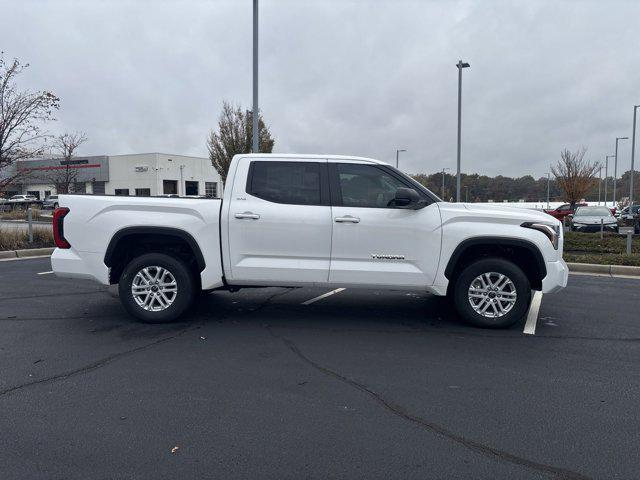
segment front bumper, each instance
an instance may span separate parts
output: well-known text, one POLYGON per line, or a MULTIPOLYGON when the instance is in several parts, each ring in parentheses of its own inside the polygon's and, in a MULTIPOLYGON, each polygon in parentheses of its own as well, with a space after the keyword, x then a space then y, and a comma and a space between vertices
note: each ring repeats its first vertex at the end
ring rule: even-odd
POLYGON ((542 279, 542 292, 543 294, 556 292, 567 286, 569 270, 567 265, 564 260, 561 259, 554 262, 546 262, 547 275, 542 279))
MULTIPOLYGON (((577 225, 573 224, 571 228, 575 231, 585 233, 595 233, 601 230, 601 224, 585 225, 577 225)), ((605 224, 602 230, 609 232, 615 232, 619 229, 617 224, 605 224)))

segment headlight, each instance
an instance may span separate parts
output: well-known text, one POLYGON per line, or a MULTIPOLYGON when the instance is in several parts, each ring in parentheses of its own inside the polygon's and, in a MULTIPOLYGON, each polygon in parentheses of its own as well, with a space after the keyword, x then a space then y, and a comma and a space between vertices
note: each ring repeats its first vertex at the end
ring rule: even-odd
POLYGON ((521 225, 521 226, 526 228, 530 228, 539 231, 548 237, 551 242, 554 249, 558 249, 560 233, 560 225, 556 224, 552 225, 542 223, 526 222, 521 225))

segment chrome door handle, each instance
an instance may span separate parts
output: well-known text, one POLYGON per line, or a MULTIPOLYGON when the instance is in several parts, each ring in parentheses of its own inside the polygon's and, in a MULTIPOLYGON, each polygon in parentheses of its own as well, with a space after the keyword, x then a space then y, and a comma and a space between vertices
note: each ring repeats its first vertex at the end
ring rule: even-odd
POLYGON ((359 223, 361 218, 348 215, 345 216, 341 217, 335 217, 335 222, 342 223, 359 223))
POLYGON ((255 214, 251 212, 244 212, 242 213, 237 213, 235 214, 235 218, 240 219, 252 219, 256 220, 260 218, 260 214, 255 214))

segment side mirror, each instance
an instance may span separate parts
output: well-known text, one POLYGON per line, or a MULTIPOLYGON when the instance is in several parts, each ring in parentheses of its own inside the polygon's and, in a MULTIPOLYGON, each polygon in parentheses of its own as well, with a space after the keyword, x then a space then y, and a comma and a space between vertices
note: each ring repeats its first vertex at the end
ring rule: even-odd
POLYGON ((420 196, 414 189, 402 187, 397 189, 395 195, 394 203, 396 207, 405 208, 410 208, 418 204, 421 198, 420 196))

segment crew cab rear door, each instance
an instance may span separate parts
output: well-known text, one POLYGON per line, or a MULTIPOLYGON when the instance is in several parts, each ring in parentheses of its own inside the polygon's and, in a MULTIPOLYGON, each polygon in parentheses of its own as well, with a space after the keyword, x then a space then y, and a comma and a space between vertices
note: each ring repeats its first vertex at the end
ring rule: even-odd
POLYGON ((227 217, 230 272, 228 279, 236 283, 294 285, 300 283, 327 283, 330 259, 332 220, 329 198, 327 164, 326 159, 307 159, 260 157, 246 157, 239 160, 237 168, 227 217))
POLYGON ((369 163, 355 163, 333 162, 329 160, 329 169, 332 198, 332 214, 334 225, 332 239, 332 253, 329 282, 339 284, 371 285, 407 287, 432 285, 437 271, 441 247, 441 219, 438 205, 423 192, 419 192, 428 205, 416 210, 394 207, 392 201, 398 188, 416 188, 413 184, 396 171, 385 166, 369 163))

